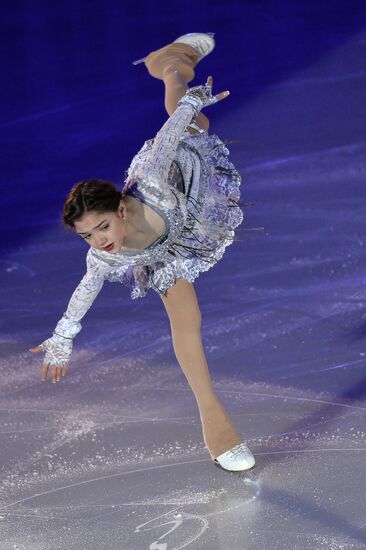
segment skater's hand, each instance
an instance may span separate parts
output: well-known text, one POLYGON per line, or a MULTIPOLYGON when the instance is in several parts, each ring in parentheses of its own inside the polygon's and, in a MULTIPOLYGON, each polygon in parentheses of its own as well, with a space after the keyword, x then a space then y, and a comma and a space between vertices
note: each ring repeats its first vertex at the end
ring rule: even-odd
POLYGON ((46 381, 49 369, 51 373, 51 379, 53 383, 60 381, 61 377, 67 373, 69 369, 69 361, 72 350, 73 339, 63 337, 55 333, 52 337, 46 340, 39 345, 29 350, 33 353, 38 353, 44 351, 46 352, 43 363, 41 374, 41 380, 46 381))
POLYGON ((192 105, 194 109, 196 114, 203 108, 214 104, 221 100, 226 98, 230 93, 229 91, 225 91, 213 96, 212 94, 213 78, 212 76, 209 76, 205 85, 198 86, 190 88, 187 90, 185 95, 179 100, 178 105, 188 103, 192 105))

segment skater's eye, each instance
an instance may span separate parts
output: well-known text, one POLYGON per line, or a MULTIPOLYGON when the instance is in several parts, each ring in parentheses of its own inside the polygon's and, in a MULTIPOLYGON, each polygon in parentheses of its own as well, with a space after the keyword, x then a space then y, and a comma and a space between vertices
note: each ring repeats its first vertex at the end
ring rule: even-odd
MULTIPOLYGON (((107 225, 101 227, 102 230, 108 229, 109 228, 109 224, 105 224, 107 225)), ((90 234, 83 237, 86 240, 88 240, 90 236, 90 234)))

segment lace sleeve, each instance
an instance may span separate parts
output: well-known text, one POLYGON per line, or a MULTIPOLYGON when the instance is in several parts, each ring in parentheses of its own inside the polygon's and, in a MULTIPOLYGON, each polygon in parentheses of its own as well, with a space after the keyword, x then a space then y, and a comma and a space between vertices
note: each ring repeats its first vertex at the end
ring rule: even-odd
POLYGON ((67 365, 70 359, 73 345, 73 338, 80 332, 81 328, 80 320, 86 313, 92 304, 102 287, 106 276, 106 268, 102 264, 98 264, 92 257, 89 250, 87 257, 87 271, 72 295, 67 308, 62 317, 57 324, 52 336, 39 345, 46 353, 44 359, 44 364, 50 364, 58 366, 67 365))
POLYGON ((67 308, 55 329, 54 333, 67 338, 72 338, 82 329, 80 321, 89 309, 103 286, 106 275, 105 271, 107 267, 97 262, 92 256, 89 249, 86 260, 87 271, 74 291, 69 301, 67 308))
POLYGON ((180 138, 196 113, 194 106, 188 103, 185 103, 180 105, 164 124, 155 137, 152 147, 147 152, 147 154, 136 155, 128 171, 126 181, 127 187, 138 181, 150 194, 155 196, 156 200, 160 200, 169 196, 168 176, 171 165, 175 157, 180 138))

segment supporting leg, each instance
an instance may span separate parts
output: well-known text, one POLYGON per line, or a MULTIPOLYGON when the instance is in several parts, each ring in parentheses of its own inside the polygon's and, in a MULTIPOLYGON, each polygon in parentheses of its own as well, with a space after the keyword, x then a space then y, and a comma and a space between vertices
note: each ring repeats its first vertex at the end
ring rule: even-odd
MULTIPOLYGON (((197 63, 198 57, 196 51, 190 46, 182 43, 173 43, 160 49, 150 53, 144 61, 150 75, 158 79, 163 80, 165 87, 165 107, 169 116, 176 110, 178 100, 186 93, 187 85, 194 77, 194 68, 197 63)), ((201 111, 196 118, 196 124, 201 128, 207 131, 209 127, 209 120, 201 111)))
POLYGON ((201 316, 195 292, 192 284, 187 281, 180 279, 168 290, 168 296, 163 298, 163 302, 168 314, 170 321, 173 344, 177 359, 195 396, 199 408, 204 440, 212 459, 225 452, 243 440, 235 429, 229 416, 217 397, 212 386, 206 358, 203 349, 200 331, 201 321, 201 316))

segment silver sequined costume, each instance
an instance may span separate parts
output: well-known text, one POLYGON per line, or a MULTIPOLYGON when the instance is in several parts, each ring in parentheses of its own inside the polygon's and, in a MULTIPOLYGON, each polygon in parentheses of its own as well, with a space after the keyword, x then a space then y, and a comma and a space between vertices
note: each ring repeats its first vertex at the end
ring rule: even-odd
POLYGON ((186 129, 197 112, 189 102, 182 101, 152 141, 148 140, 133 159, 128 171, 123 191, 152 207, 165 220, 166 232, 146 249, 111 254, 91 247, 87 254, 87 271, 71 297, 66 311, 57 325, 53 336, 41 344, 46 353, 45 362, 59 365, 67 363, 71 353, 72 339, 81 329, 80 321, 92 304, 103 285, 104 281, 120 282, 130 287, 132 299, 144 297, 150 287, 163 295, 179 278, 193 282, 201 272, 206 271, 222 257, 226 247, 232 243, 235 229, 243 220, 243 214, 237 202, 240 197, 240 175, 228 159, 228 150, 217 136, 202 132, 193 136, 186 129))

